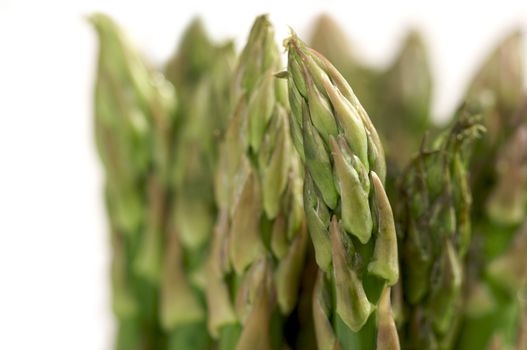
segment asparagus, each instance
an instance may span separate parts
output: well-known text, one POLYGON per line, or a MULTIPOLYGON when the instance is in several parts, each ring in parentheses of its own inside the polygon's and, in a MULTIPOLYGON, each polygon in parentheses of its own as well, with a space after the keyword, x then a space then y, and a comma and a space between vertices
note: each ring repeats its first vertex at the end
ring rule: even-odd
MULTIPOLYGON (((377 91, 378 96, 372 109, 373 120, 382 134, 387 145, 388 175, 388 181, 396 178, 419 149, 420 142, 425 133, 432 127, 431 114, 432 90, 432 79, 426 47, 422 38, 418 32, 410 31, 406 36, 398 53, 389 67, 379 77, 377 91)), ((389 186, 395 186, 392 182, 389 186)))
POLYGON ((210 54, 215 50, 215 45, 208 36, 200 18, 193 19, 184 32, 176 52, 169 60, 164 67, 165 75, 178 89, 182 88, 188 92, 187 96, 191 96, 192 87, 195 87, 206 74, 214 64, 215 56, 210 54))
POLYGON ((207 313, 205 305, 206 271, 205 267, 216 209, 213 196, 213 178, 209 175, 215 171, 217 164, 217 152, 215 145, 218 135, 223 132, 229 109, 229 86, 234 58, 234 52, 232 42, 217 47, 209 40, 199 20, 194 20, 184 35, 176 55, 167 63, 166 74, 178 90, 181 99, 177 113, 178 124, 174 134, 174 152, 172 161, 171 178, 172 189, 169 213, 170 219, 167 235, 161 287, 161 302, 160 309, 162 325, 169 336, 168 349, 209 349, 212 343, 207 330, 206 319, 207 313))
POLYGON ((273 29, 266 16, 259 16, 254 23, 234 74, 232 90, 236 102, 220 147, 219 165, 215 181, 216 200, 219 211, 209 261, 207 299, 209 308, 208 323, 210 332, 218 341, 219 349, 278 349, 283 347, 282 321, 296 305, 298 283, 303 265, 307 235, 303 218, 301 191, 301 180, 297 156, 291 143, 288 125, 288 111, 286 90, 281 81, 275 78, 274 74, 280 67, 280 56, 274 40, 273 29))
POLYGON ((339 348, 347 349, 398 349, 399 345, 389 302, 389 289, 398 279, 398 258, 396 236, 392 211, 382 184, 385 176, 384 153, 378 136, 368 116, 344 78, 326 58, 307 46, 293 33, 284 43, 288 51, 288 76, 289 98, 292 110, 291 129, 302 135, 293 138, 305 164, 304 203, 309 232, 315 248, 317 263, 320 269, 313 300, 316 335, 319 350, 339 348))
POLYGON ((485 215, 485 204, 490 191, 495 181, 494 166, 498 151, 522 121, 523 116, 521 111, 516 112, 522 103, 522 91, 524 83, 523 72, 522 35, 518 32, 513 32, 505 38, 483 63, 482 67, 478 70, 468 87, 465 98, 467 103, 482 111, 485 125, 488 130, 488 136, 477 143, 471 167, 472 179, 472 187, 478 189, 482 201, 478 201, 479 206, 474 207, 475 220, 479 216, 485 215))
MULTIPOLYGON (((507 118, 515 111, 523 96, 524 66, 524 59, 522 50, 523 36, 520 31, 516 30, 507 35, 503 39, 484 61, 472 80, 466 92, 466 98, 470 100, 475 99, 491 99, 495 101, 499 115, 493 116, 499 119, 507 118)), ((502 131, 497 128, 489 131, 496 132, 502 131)), ((496 139, 493 138, 487 141, 491 142, 496 139)), ((506 122, 506 119, 500 122, 506 122)))
POLYGON ((472 215, 474 230, 474 237, 467 261, 468 281, 466 290, 467 306, 458 344, 458 348, 463 349, 470 345, 476 348, 485 348, 491 346, 513 347, 518 337, 517 332, 521 318, 521 289, 527 264, 527 260, 514 251, 521 248, 522 226, 525 220, 525 198, 527 187, 526 163, 527 159, 527 127, 525 123, 527 116, 527 101, 521 96, 524 83, 523 74, 522 38, 519 32, 513 32, 502 41, 480 68, 468 89, 466 99, 473 105, 483 111, 485 125, 489 131, 489 136, 477 143, 470 169, 472 176, 471 186, 474 194, 474 209, 472 215), (507 283, 502 279, 515 275, 516 283, 512 284, 507 283))
POLYGON ((174 58, 164 68, 167 79, 150 67, 108 17, 98 14, 90 18, 99 35, 100 50, 95 91, 95 140, 105 172, 105 194, 112 245, 112 305, 118 324, 116 349, 281 349, 285 348, 352 349, 524 349, 527 345, 527 218, 527 99, 523 94, 523 71, 520 34, 516 32, 505 39, 476 74, 450 128, 429 145, 426 139, 408 166, 404 167, 430 124, 431 79, 424 45, 417 33, 410 33, 392 64, 386 69, 375 69, 360 63, 331 19, 321 17, 311 41, 329 60, 303 43, 294 33, 284 43, 288 53, 288 71, 282 72, 272 26, 264 15, 257 18, 235 68, 233 43, 216 44, 208 38, 199 19, 191 23, 174 58), (481 115, 488 134, 478 140, 482 128, 475 115, 481 115), (389 199, 397 205, 398 236, 389 199), (380 140, 388 144, 386 157, 380 140), (357 89, 358 99, 347 82, 357 89))
POLYGON ((401 178, 401 204, 399 210, 402 229, 400 235, 403 298, 406 304, 406 318, 401 330, 402 345, 406 349, 450 349, 454 340, 459 319, 457 311, 462 305, 462 287, 464 279, 462 264, 468 248, 470 237, 470 219, 471 193, 468 185, 467 164, 471 141, 480 136, 483 129, 475 117, 471 117, 468 111, 462 108, 459 112, 459 121, 440 137, 431 148, 424 146, 419 155, 414 158, 401 178))
POLYGON ((521 318, 519 325, 516 345, 517 349, 523 349, 527 348, 527 287, 524 285, 520 294, 520 301, 522 309, 522 313, 521 318))
POLYGON ((173 124, 172 113, 175 107, 175 96, 173 87, 148 66, 126 39, 116 24, 105 15, 96 14, 89 17, 99 36, 100 48, 95 93, 95 134, 98 151, 106 173, 105 189, 108 214, 112 236, 113 253, 111 274, 113 291, 112 296, 113 310, 119 323, 115 349, 132 349, 155 348, 163 346, 164 338, 159 325, 157 309, 162 236, 170 154, 170 129, 173 124))

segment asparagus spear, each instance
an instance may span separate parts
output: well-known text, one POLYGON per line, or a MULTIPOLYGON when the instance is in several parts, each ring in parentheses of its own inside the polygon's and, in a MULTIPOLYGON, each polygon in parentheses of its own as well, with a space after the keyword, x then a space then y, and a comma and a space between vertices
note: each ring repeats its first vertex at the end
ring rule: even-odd
POLYGON ((232 43, 227 43, 219 46, 212 43, 208 38, 199 20, 194 20, 185 33, 177 53, 169 62, 166 69, 167 76, 177 88, 181 98, 177 114, 178 126, 174 133, 174 152, 171 172, 170 217, 170 224, 168 228, 161 288, 161 319, 163 327, 169 335, 168 349, 210 349, 211 340, 207 330, 205 298, 206 279, 205 266, 216 209, 213 194, 213 179, 211 175, 217 167, 217 151, 215 144, 218 137, 224 130, 229 110, 229 88, 234 60, 234 52, 232 43))
POLYGON ((340 347, 344 349, 399 349, 398 342, 389 305, 389 289, 398 279, 398 260, 396 236, 392 211, 382 184, 385 174, 384 153, 378 136, 368 116, 344 78, 326 58, 307 46, 293 33, 284 43, 288 51, 288 75, 289 97, 293 114, 290 122, 293 130, 299 130, 302 136, 296 144, 298 150, 303 156, 306 172, 304 188, 304 202, 309 231, 316 251, 316 259, 320 269, 313 300, 316 334, 319 349, 332 349, 340 347))
POLYGON ((301 181, 297 157, 291 142, 288 125, 288 111, 286 91, 282 81, 275 78, 274 74, 280 67, 280 56, 274 40, 274 31, 266 16, 260 16, 255 21, 235 71, 232 89, 236 104, 220 147, 220 160, 215 182, 216 199, 219 211, 210 257, 207 294, 209 310, 209 330, 214 337, 219 338, 219 349, 277 349, 283 346, 282 318, 290 313, 296 302, 299 277, 303 263, 307 235, 302 214, 301 181))
POLYGON ((112 264, 113 309, 118 321, 118 332, 115 347, 119 349, 161 348, 164 340, 158 320, 157 300, 162 236, 170 154, 170 131, 173 124, 172 113, 175 106, 175 96, 173 87, 150 68, 146 64, 110 18, 101 14, 95 14, 89 18, 98 33, 100 46, 98 68, 95 89, 95 134, 98 151, 106 172, 106 190, 107 208, 112 235, 113 256, 112 264))
POLYGON ((473 188, 477 189, 481 200, 475 208, 475 218, 484 215, 486 201, 495 181, 494 166, 498 151, 516 129, 523 121, 524 116, 522 111, 517 112, 522 103, 522 94, 524 82, 523 73, 522 35, 518 32, 513 32, 507 36, 489 56, 477 72, 468 87, 465 98, 467 103, 482 111, 485 126, 488 130, 488 136, 477 143, 471 166, 473 188))
MULTIPOLYGON (((414 155, 418 152, 421 139, 431 126, 432 78, 426 47, 422 38, 418 32, 410 31, 405 38, 399 51, 390 66, 382 72, 377 85, 377 98, 372 108, 373 120, 378 127, 379 131, 384 137, 383 141, 388 145, 386 155, 388 162, 388 181, 395 179, 414 155)), ((392 182, 389 186, 395 186, 392 182)))
POLYGON ((402 176, 400 188, 402 193, 400 205, 402 267, 402 282, 403 298, 406 304, 406 319, 401 328, 403 348, 408 349, 450 349, 455 338, 459 319, 457 311, 462 305, 463 260, 467 251, 470 238, 470 217, 471 197, 468 181, 467 171, 468 145, 481 134, 483 129, 467 111, 461 108, 459 120, 454 126, 438 139, 432 147, 423 148, 418 156, 414 158, 402 176))
POLYGON ((527 129, 525 123, 527 116, 527 100, 522 101, 523 73, 522 36, 517 31, 505 38, 484 63, 477 73, 467 91, 467 101, 483 111, 485 127, 489 130, 489 136, 476 144, 476 151, 470 165, 472 177, 471 185, 475 204, 472 216, 474 228, 474 237, 467 261, 468 281, 466 290, 468 305, 462 325, 458 347, 462 349, 469 345, 479 349, 498 344, 504 347, 512 347, 516 342, 521 312, 521 302, 519 298, 521 287, 522 273, 527 265, 527 260, 514 253, 514 249, 521 241, 522 231, 520 227, 525 220, 525 195, 527 188, 526 168, 527 164, 527 129), (502 283, 502 277, 515 274, 517 284, 502 283), (519 270, 503 271, 506 266, 510 268, 517 266, 524 266, 519 270))

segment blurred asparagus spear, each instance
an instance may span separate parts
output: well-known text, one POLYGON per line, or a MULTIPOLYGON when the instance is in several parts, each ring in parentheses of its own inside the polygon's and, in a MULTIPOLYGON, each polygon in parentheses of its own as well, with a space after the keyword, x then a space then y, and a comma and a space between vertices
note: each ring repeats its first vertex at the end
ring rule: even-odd
POLYGON ((459 321, 458 309, 462 306, 463 262, 470 240, 470 218, 471 196, 468 180, 467 167, 470 143, 480 135, 483 129, 469 113, 462 108, 459 112, 459 121, 440 137, 432 147, 425 146, 412 161, 401 177, 400 189, 402 193, 399 208, 399 219, 401 223, 400 237, 403 298, 406 304, 405 313, 405 320, 401 328, 401 339, 404 349, 451 349, 459 321))
POLYGON ((390 179, 396 178, 399 173, 414 155, 418 152, 420 143, 422 138, 432 125, 431 114, 432 90, 432 77, 426 47, 423 40, 418 32, 412 31, 407 34, 396 57, 390 66, 380 76, 377 90, 378 98, 373 109, 373 119, 383 136, 387 146, 386 156, 389 162, 388 173, 390 179))
POLYGON ((220 145, 220 157, 215 186, 219 215, 211 251, 207 294, 209 309, 209 329, 212 335, 219 339, 219 349, 280 349, 284 346, 283 317, 290 313, 296 304, 300 274, 302 269, 307 236, 303 218, 301 192, 301 179, 296 154, 291 143, 288 125, 288 110, 285 86, 273 76, 280 68, 280 56, 274 40, 274 30, 265 15, 256 19, 249 35, 248 41, 241 54, 235 72, 232 90, 235 95, 236 104, 223 140, 220 145))
POLYGON ((398 349, 399 345, 389 302, 389 287, 399 279, 396 235, 392 211, 382 184, 385 176, 384 153, 378 136, 368 116, 344 78, 326 58, 306 46, 294 33, 284 43, 288 51, 288 75, 289 97, 293 114, 291 120, 292 129, 301 132, 302 142, 297 142, 296 147, 303 156, 306 172, 304 188, 304 202, 309 231, 315 248, 317 262, 320 269, 313 300, 316 335, 319 349, 398 349))
MULTIPOLYGON (((484 61, 475 74, 466 92, 466 98, 469 100, 479 100, 490 99, 496 104, 496 108, 499 114, 494 117, 498 120, 492 120, 496 123, 491 126, 506 125, 509 118, 515 111, 522 99, 524 76, 523 36, 520 31, 516 30, 506 36, 490 54, 484 61)), ((500 132, 499 128, 491 130, 494 132, 500 132)), ((489 139, 490 142, 498 139, 489 139)))
POLYGON ((477 243, 472 248, 471 257, 466 261, 471 273, 467 294, 468 306, 459 348, 471 344, 488 346, 489 342, 512 346, 519 335, 515 333, 520 328, 522 304, 521 291, 527 279, 527 259, 524 254, 527 248, 525 209, 525 192, 527 188, 527 125, 521 125, 498 153, 496 164, 496 182, 485 203, 484 212, 479 211, 482 215, 473 219, 476 232, 477 243), (483 337, 481 330, 485 330, 483 337))
POLYGON ((457 348, 462 349, 469 345, 475 348, 487 348, 491 346, 513 347, 516 343, 521 316, 520 290, 527 270, 527 258, 515 252, 522 247, 524 229, 519 228, 525 220, 525 198, 527 187, 527 99, 522 100, 523 74, 522 35, 518 32, 513 32, 502 41, 480 68, 468 89, 466 98, 469 103, 483 112, 485 125, 490 135, 476 144, 476 151, 471 162, 471 184, 475 203, 472 218, 474 229, 474 240, 466 264, 469 275, 466 291, 468 303, 457 348), (515 283, 507 283, 506 278, 515 279, 515 283))
POLYGON ((200 85, 209 85, 211 103, 217 108, 216 117, 211 117, 208 121, 212 126, 212 130, 220 133, 224 127, 231 108, 229 84, 235 62, 236 55, 233 42, 229 41, 219 44, 213 42, 208 36, 200 19, 196 18, 190 24, 183 35, 177 51, 165 66, 165 76, 173 83, 181 97, 182 102, 178 111, 182 119, 177 121, 181 124, 186 124, 186 121, 192 117, 195 107, 201 108, 194 96, 200 85))
POLYGON ((166 192, 170 159, 170 132, 173 124, 172 113, 175 107, 175 97, 173 87, 150 68, 129 43, 114 22, 105 15, 95 14, 89 18, 99 36, 99 57, 95 91, 95 134, 98 151, 105 169, 106 177, 105 184, 108 214, 112 235, 113 256, 112 263, 113 310, 118 320, 118 330, 115 349, 138 349, 163 347, 164 339, 158 320, 158 300, 162 237, 165 218, 166 192))
POLYGON ((310 47, 324 55, 346 79, 349 83, 353 82, 354 92, 364 106, 369 111, 371 107, 376 106, 376 92, 380 70, 370 66, 363 62, 357 54, 357 51, 344 31, 335 20, 326 14, 321 14, 315 21, 310 38, 308 42, 310 47))
POLYGON ((229 99, 229 90, 235 55, 232 43, 217 46, 209 40, 200 21, 196 19, 190 25, 183 37, 177 53, 169 62, 166 69, 167 77, 175 84, 181 98, 177 114, 178 124, 173 136, 175 150, 172 163, 172 186, 170 206, 170 225, 168 231, 161 292, 161 319, 163 327, 169 335, 168 349, 210 349, 211 340, 207 330, 205 298, 206 279, 205 266, 216 210, 213 194, 213 179, 211 175, 216 170, 218 152, 215 146, 217 139, 223 132, 230 108, 229 99))
POLYGON ((469 105, 482 111, 484 118, 483 122, 488 130, 488 135, 477 143, 471 166, 472 180, 472 187, 481 191, 479 205, 475 207, 475 218, 484 215, 486 200, 495 182, 494 166, 498 151, 516 129, 516 127, 524 122, 521 108, 524 80, 523 53, 522 49, 523 38, 520 32, 514 32, 503 39, 484 62, 482 66, 476 73, 466 92, 465 99, 469 105))

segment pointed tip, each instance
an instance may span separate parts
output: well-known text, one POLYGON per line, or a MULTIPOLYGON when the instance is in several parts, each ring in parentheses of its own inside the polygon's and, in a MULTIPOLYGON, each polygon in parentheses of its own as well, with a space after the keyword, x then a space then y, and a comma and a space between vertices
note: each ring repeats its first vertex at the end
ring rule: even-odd
POLYGON ((334 135, 329 135, 329 142, 332 153, 333 154, 338 153, 339 151, 339 147, 336 139, 334 135))
POLYGON ((272 25, 269 19, 269 15, 266 13, 265 13, 256 17, 256 18, 253 23, 252 28, 258 28, 258 30, 262 30, 259 28, 267 28, 272 27, 272 25))
POLYGON ((273 74, 275 78, 282 79, 286 79, 286 81, 289 77, 289 72, 286 70, 284 70, 273 74))
POLYGON ((283 40, 283 45, 286 50, 290 50, 292 48, 298 49, 305 44, 303 42, 291 26, 288 26, 291 35, 283 40))
POLYGON ((85 20, 87 21, 96 27, 99 27, 113 23, 113 19, 108 15, 102 12, 94 12, 84 16, 85 20))
POLYGON ((393 315, 390 299, 390 288, 385 288, 382 293, 379 303, 378 314, 378 329, 376 350, 399 350, 400 348, 399 339, 393 315))
POLYGON ((425 40, 424 39, 423 35, 420 29, 416 27, 413 27, 409 28, 405 36, 405 42, 422 42, 425 40))
POLYGON ((106 15, 103 14, 99 12, 95 12, 87 15, 83 16, 84 20, 85 20, 95 28, 98 29, 101 25, 103 23, 101 23, 106 16, 106 15))
POLYGON ((314 22, 316 27, 318 25, 333 24, 335 21, 334 17, 325 12, 321 13, 316 17, 314 22))
POLYGON ((188 27, 200 27, 204 25, 203 22, 202 18, 198 15, 197 15, 192 18, 188 27))
POLYGON ((81 16, 83 20, 87 22, 92 25, 95 25, 96 17, 97 16, 93 13, 85 15, 83 15, 81 16))
POLYGON ((210 41, 209 36, 204 23, 201 17, 195 15, 187 25, 184 30, 183 35, 181 41, 183 42, 186 40, 195 41, 199 39, 200 40, 210 41))
POLYGON ((206 29, 203 21, 201 17, 195 15, 187 25, 184 31, 183 37, 184 37, 193 36, 191 37, 197 36, 208 37, 206 29))
POLYGON ((373 171, 370 172, 375 189, 378 190, 382 188, 383 188, 383 186, 382 182, 380 178, 375 171, 371 170, 373 171))
POLYGON ((521 41, 523 40, 524 32, 520 25, 516 25, 518 26, 513 27, 509 33, 505 37, 505 41, 510 41, 508 40, 515 41, 521 41))

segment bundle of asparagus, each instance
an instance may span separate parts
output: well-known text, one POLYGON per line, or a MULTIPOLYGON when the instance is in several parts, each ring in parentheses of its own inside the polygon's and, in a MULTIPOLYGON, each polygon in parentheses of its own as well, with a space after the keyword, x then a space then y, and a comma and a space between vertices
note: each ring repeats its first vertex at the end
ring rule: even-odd
POLYGON ((113 252, 111 273, 113 309, 117 322, 116 349, 216 349, 221 350, 274 349, 527 349, 527 220, 525 216, 527 183, 527 99, 524 94, 521 36, 517 32, 505 39, 478 72, 448 127, 435 126, 430 114, 432 80, 423 38, 416 32, 410 32, 392 63, 385 69, 369 67, 358 60, 337 25, 325 15, 317 22, 309 48, 294 32, 284 41, 288 64, 283 63, 268 16, 258 16, 238 57, 232 42, 216 43, 209 39, 199 19, 191 22, 173 58, 161 70, 146 62, 110 18, 99 13, 90 18, 99 35, 100 49, 95 91, 95 141, 106 174, 105 194, 113 252))

